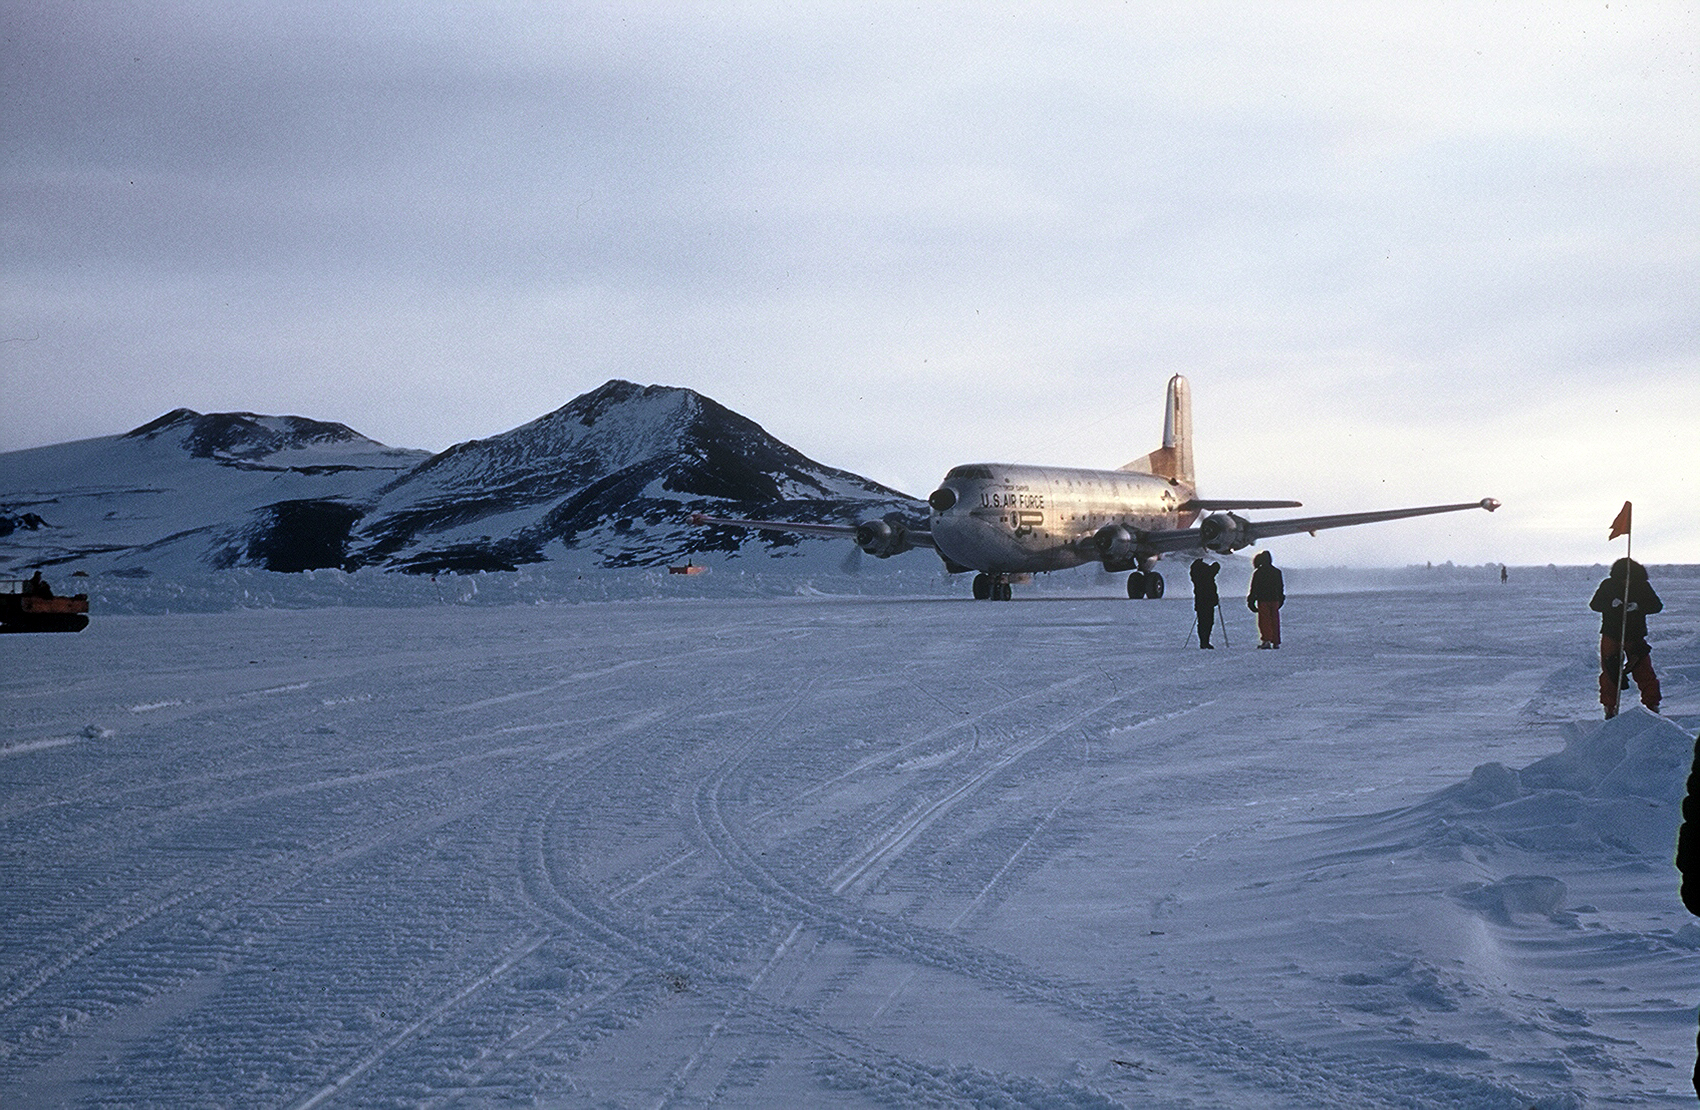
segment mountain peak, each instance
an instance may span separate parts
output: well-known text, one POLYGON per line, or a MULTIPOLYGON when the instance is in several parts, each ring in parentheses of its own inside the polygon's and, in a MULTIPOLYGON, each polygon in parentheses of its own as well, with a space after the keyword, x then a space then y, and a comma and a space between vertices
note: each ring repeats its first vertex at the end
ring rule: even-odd
POLYGON ((600 386, 574 399, 551 415, 571 415, 590 428, 607 412, 646 402, 660 402, 667 408, 700 396, 695 391, 682 387, 655 385, 644 386, 622 379, 611 379, 600 386))
POLYGON ((353 442, 374 443, 342 423, 319 421, 293 415, 269 416, 246 412, 202 414, 188 408, 177 408, 130 431, 123 438, 156 439, 173 432, 192 458, 229 458, 253 460, 285 450, 313 445, 353 442))

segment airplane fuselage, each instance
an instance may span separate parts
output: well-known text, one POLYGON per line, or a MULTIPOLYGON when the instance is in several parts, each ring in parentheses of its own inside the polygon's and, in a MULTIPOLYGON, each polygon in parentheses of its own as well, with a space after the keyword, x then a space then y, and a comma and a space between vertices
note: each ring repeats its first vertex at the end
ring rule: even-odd
POLYGON ((973 464, 953 468, 930 498, 930 532, 939 553, 957 565, 998 574, 1045 572, 1071 568, 1090 562, 1103 562, 1112 569, 1129 569, 1155 554, 1140 552, 1119 539, 1139 533, 1189 527, 1199 514, 1182 508, 1194 492, 1179 481, 1154 475, 1119 471, 1002 464, 973 464))

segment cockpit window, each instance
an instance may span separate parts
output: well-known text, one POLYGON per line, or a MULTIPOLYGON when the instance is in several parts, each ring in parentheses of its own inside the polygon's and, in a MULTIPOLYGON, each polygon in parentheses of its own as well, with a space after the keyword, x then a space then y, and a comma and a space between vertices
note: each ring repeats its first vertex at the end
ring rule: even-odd
POLYGON ((953 468, 946 474, 946 480, 953 479, 975 479, 990 480, 993 476, 989 467, 982 465, 966 465, 953 468))

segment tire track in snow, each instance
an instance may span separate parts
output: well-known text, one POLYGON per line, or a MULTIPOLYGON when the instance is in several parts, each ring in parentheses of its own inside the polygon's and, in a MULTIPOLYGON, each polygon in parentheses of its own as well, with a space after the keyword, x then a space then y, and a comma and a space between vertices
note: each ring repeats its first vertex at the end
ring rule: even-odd
MULTIPOLYGON (((1015 960, 950 933, 900 921, 843 896, 857 876, 886 855, 879 849, 862 854, 861 863, 830 888, 814 890, 780 878, 746 848, 724 815, 722 794, 728 777, 740 761, 735 757, 697 790, 695 807, 700 831, 728 871, 778 912, 917 966, 953 974, 1022 1003, 1038 1005, 1164 1056, 1175 1066, 1191 1068, 1214 1082, 1229 1078, 1260 1090, 1279 1092, 1316 1107, 1411 1106, 1454 1104, 1522 1110, 1531 1104, 1525 1095, 1486 1081, 1399 1064, 1326 1054, 1285 1040, 1203 1003, 1182 996, 1151 997, 1134 992, 1094 991, 1046 977, 1015 960)), ((885 845, 913 842, 905 836, 907 821, 886 836, 885 845)), ((954 805, 967 795, 959 788, 946 798, 954 805)), ((992 777, 983 771, 970 781, 981 785, 992 777)), ((1039 745, 1021 745, 1023 756, 1039 745)))
POLYGON ((496 965, 475 978, 462 988, 387 1040, 374 1052, 343 1073, 312 1096, 294 1106, 294 1110, 310 1110, 355 1082, 398 1048, 432 1026, 438 1024, 454 1009, 510 970, 522 959, 539 949, 550 937, 545 933, 525 938, 508 951, 496 965))
POLYGON ((1126 695, 1115 695, 1048 731, 1044 731, 999 753, 965 781, 944 796, 911 808, 897 823, 873 839, 866 849, 826 877, 833 893, 841 895, 852 889, 865 889, 874 880, 929 827, 961 802, 977 793, 993 778, 1029 754, 1040 749, 1123 700, 1126 695))
MULTIPOLYGON (((519 849, 518 892, 520 903, 543 928, 540 943, 566 941, 606 952, 618 965, 639 970, 625 973, 615 986, 581 1002, 574 1016, 582 1018, 645 977, 649 987, 669 979, 716 987, 699 963, 691 962, 689 949, 651 932, 603 906, 579 882, 555 873, 559 863, 552 846, 560 840, 552 825, 575 811, 600 774, 643 762, 651 738, 644 734, 648 726, 677 713, 684 702, 606 717, 618 725, 573 748, 571 762, 562 760, 563 749, 557 742, 530 749, 543 754, 550 774, 529 784, 541 788, 505 795, 501 821, 488 834, 519 849)), ((409 1028, 412 1035, 395 1038, 359 1065, 361 1076, 391 1065, 390 1061, 430 1029, 445 1024, 457 1010, 471 1004, 477 992, 462 991, 409 1028)), ((497 1074, 513 1059, 512 1046, 520 1034, 506 1031, 481 1045, 458 1088, 471 1091, 497 1074)), ((528 1024, 530 1038, 540 1042, 568 1024, 572 1017, 528 1024)), ((506 726, 480 735, 497 735, 551 726, 545 725, 506 726)), ((435 765, 448 767, 463 762, 456 758, 435 765)), ((516 772, 508 772, 502 781, 514 781, 516 772)), ((343 1086, 356 1078, 344 1073, 343 1086)), ((463 1036, 456 1049, 466 1047, 463 1036)))
POLYGON ((612 985, 579 993, 564 1015, 524 1025, 504 1040, 483 1050, 475 1060, 462 1069, 471 1073, 460 1084, 421 1104, 424 1108, 438 1108, 451 1105, 482 1087, 487 1081, 500 1074, 526 1053, 538 1047, 580 1018, 594 1007, 607 1001, 631 984, 633 976, 627 975, 617 979, 612 985))
POLYGON ((57 977, 132 931, 171 909, 218 886, 218 882, 208 882, 181 891, 160 901, 151 902, 111 923, 98 927, 87 940, 61 958, 36 971, 23 973, 19 982, 0 997, 0 1015, 4 1015, 28 999, 57 977))
MULTIPOLYGON (((798 802, 868 770, 887 763, 907 752, 966 728, 974 734, 977 750, 981 725, 983 721, 1025 700, 1077 685, 1088 676, 1077 675, 1052 683, 1047 686, 984 708, 962 720, 952 722, 887 751, 864 758, 848 770, 816 784, 789 798, 783 804, 763 811, 757 818, 769 818, 785 808, 794 808, 798 802)), ((609 895, 614 899, 621 898, 700 854, 701 848, 694 847, 675 855, 649 872, 609 895)), ((912 680, 905 678, 905 684, 914 685, 912 680)))
POLYGON ((660 1099, 655 1103, 654 1110, 664 1110, 683 1090, 698 1067, 711 1050, 715 1042, 726 1027, 743 1009, 747 1008, 769 975, 782 961, 804 929, 800 922, 792 928, 789 933, 749 982, 742 999, 736 999, 727 1007, 704 1035, 697 1047, 670 1079, 660 1099))
MULTIPOLYGON (((488 831, 493 841, 520 847, 519 898, 541 929, 510 959, 503 960, 495 971, 455 994, 390 1040, 320 1094, 325 1096, 384 1065, 404 1050, 415 1051, 408 1046, 476 1001, 480 992, 545 944, 571 939, 613 954, 630 954, 631 950, 609 942, 617 935, 601 927, 593 915, 579 910, 583 900, 561 890, 549 873, 549 825, 567 807, 566 796, 601 770, 629 760, 646 727, 668 716, 677 706, 649 708, 641 712, 610 715, 620 725, 573 749, 574 756, 589 756, 570 765, 560 762, 560 745, 546 746, 554 773, 544 782, 526 784, 535 788, 504 794, 500 820, 488 831)), ((463 1075, 455 1088, 436 1098, 439 1105, 475 1090, 503 1071, 519 1055, 633 986, 634 973, 617 972, 613 985, 588 985, 574 994, 568 1015, 531 1022, 518 1031, 502 1031, 479 1046, 471 1061, 459 1066, 463 1075)), ((533 728, 529 725, 490 730, 488 736, 533 728)), ((465 1036, 454 1042, 458 1053, 467 1049, 465 1036)))
MULTIPOLYGON (((488 807, 509 793, 512 772, 477 778, 478 789, 447 809, 435 809, 424 815, 405 812, 348 830, 310 847, 291 851, 281 867, 276 857, 236 859, 194 887, 144 901, 142 906, 113 920, 108 913, 91 922, 86 940, 48 965, 18 972, 0 999, 0 1016, 9 1013, 71 970, 94 959, 116 943, 183 904, 203 900, 212 911, 226 917, 237 907, 267 904, 312 880, 316 875, 386 846, 409 842, 488 807)), ((539 755, 558 756, 562 750, 560 743, 545 743, 351 775, 338 775, 256 795, 221 800, 223 804, 179 806, 166 811, 162 819, 239 807, 261 797, 276 797, 339 787, 350 782, 370 782, 484 761, 482 757, 539 755)), ((664 711, 652 709, 636 714, 614 714, 607 719, 621 723, 609 735, 623 736, 658 720, 664 711)), ((9 1038, 18 1042, 31 1036, 27 1029, 15 1027, 9 1038)), ((515 730, 499 727, 478 735, 495 736, 515 730)), ((45 1018, 34 1026, 41 1029, 55 1028, 55 1022, 45 1018)), ((462 745, 468 737, 448 738, 440 743, 462 745)))
POLYGON ((7 1014, 64 974, 95 957, 166 912, 198 899, 225 916, 238 907, 266 904, 308 882, 319 873, 387 845, 408 842, 490 804, 498 788, 492 785, 481 794, 447 810, 437 810, 423 816, 400 814, 331 837, 306 849, 293 851, 281 871, 275 859, 241 859, 225 866, 220 873, 190 888, 145 904, 115 921, 105 917, 90 923, 87 940, 58 960, 14 978, 15 985, 0 998, 0 1015, 7 1014))
MULTIPOLYGON (((569 728, 578 730, 612 721, 623 721, 622 728, 633 728, 662 718, 662 710, 650 710, 638 724, 631 724, 632 713, 616 713, 603 717, 537 722, 446 736, 418 744, 405 754, 419 755, 447 747, 461 753, 444 759, 426 760, 306 780, 260 792, 220 797, 216 802, 202 803, 198 811, 176 806, 168 813, 203 812, 234 808, 256 801, 411 774, 424 774, 465 763, 504 755, 523 756, 540 753, 562 757, 574 755, 581 749, 564 748, 556 741, 471 753, 462 751, 470 743, 494 737, 569 728)), ((79 790, 74 797, 0 810, 0 826, 39 811, 69 805, 106 805, 134 796, 155 794, 162 789, 225 784, 248 778, 276 778, 285 772, 322 766, 327 758, 321 753, 297 760, 229 769, 188 776, 127 784, 100 796, 79 790)))
MULTIPOLYGON (((557 782, 549 801, 540 808, 529 843, 526 891, 546 914, 572 926, 617 951, 639 954, 661 961, 660 970, 675 971, 679 962, 690 963, 689 950, 665 951, 672 946, 652 936, 647 928, 637 925, 635 912, 618 910, 610 902, 593 895, 580 883, 561 875, 561 861, 550 853, 550 845, 558 840, 549 829, 569 802, 568 789, 588 781, 627 757, 626 745, 610 745, 600 758, 583 764, 557 782)), ((786 717, 796 709, 813 686, 812 680, 804 684, 767 723, 750 734, 738 751, 745 752, 765 741, 786 717)), ((676 858, 651 874, 667 870, 680 862, 676 858)))
MULTIPOLYGON (((665 1106, 685 1097, 690 1084, 705 1068, 715 1046, 733 1024, 741 1023, 806 1044, 821 1058, 830 1060, 833 1076, 855 1076, 880 1089, 899 1090, 939 1105, 983 1105, 988 1092, 1003 1082, 1014 1082, 1024 1091, 1054 1092, 1054 1086, 1017 1077, 1013 1081, 970 1069, 942 1067, 896 1056, 844 1030, 829 1026, 793 1006, 783 1006, 762 996, 761 988, 784 962, 805 930, 800 922, 780 927, 783 939, 764 955, 754 975, 724 965, 724 959, 663 932, 633 911, 621 912, 580 882, 560 874, 561 861, 549 848, 560 839, 548 829, 574 801, 564 782, 555 790, 556 802, 538 815, 528 852, 526 895, 541 914, 560 928, 633 965, 632 976, 687 981, 692 993, 719 1006, 720 1012, 672 1074, 653 1105, 665 1106)), ((726 767, 755 750, 799 703, 806 689, 710 774, 712 779, 723 778, 726 767)), ((600 770, 619 761, 622 753, 613 753, 574 777, 574 786, 592 782, 600 770)), ((778 921, 766 907, 752 907, 769 921, 778 921)), ((675 866, 679 856, 655 871, 675 866)))
MULTIPOLYGON (((872 1074, 876 1083, 928 1097, 945 1105, 979 1105, 987 1091, 988 1077, 960 1068, 962 1074, 889 1054, 843 1030, 831 1027, 792 1007, 784 1007, 762 997, 759 990, 792 951, 792 946, 804 931, 800 923, 782 927, 783 939, 763 957, 753 976, 727 966, 698 947, 656 930, 652 923, 633 912, 621 913, 581 883, 560 875, 558 859, 548 850, 558 837, 540 826, 533 834, 526 894, 539 910, 567 930, 615 956, 637 962, 636 975, 689 981, 691 993, 712 1001, 721 1009, 693 1050, 674 1071, 654 1105, 664 1106, 684 1096, 692 1080, 701 1073, 716 1043, 734 1023, 745 1022, 807 1044, 819 1055, 833 1060, 835 1074, 872 1074)), ((731 763, 761 746, 808 693, 807 687, 739 747, 731 763)), ((574 782, 592 781, 600 769, 618 761, 620 753, 612 753, 596 767, 586 767, 574 782)), ((541 816, 551 823, 571 801, 562 788, 555 811, 541 816)), ((685 858, 679 855, 622 890, 628 890, 685 858)), ((1023 1080, 1026 1087, 1051 1088, 1023 1080)), ((711 773, 722 774, 725 762, 711 773)), ((772 914, 756 907, 771 922, 772 914)))
POLYGON ((794 808, 796 803, 890 761, 915 748, 938 740, 964 728, 970 729, 978 737, 978 730, 982 722, 992 719, 1021 703, 1043 695, 1052 694, 1079 684, 1091 676, 1081 674, 1068 677, 1041 688, 992 705, 961 720, 952 722, 896 747, 865 758, 846 770, 804 790, 788 799, 783 807, 775 807, 757 815, 758 819, 771 816, 781 808, 794 808))
POLYGON ((488 708, 550 693, 593 679, 605 678, 637 667, 661 665, 675 667, 684 659, 705 655, 721 658, 739 654, 754 654, 764 649, 764 645, 751 644, 741 648, 728 648, 722 645, 706 646, 684 651, 674 650, 662 655, 635 658, 604 666, 576 672, 557 680, 538 686, 444 708, 436 711, 440 714, 467 712, 488 708))
MULTIPOLYGON (((302 1110, 342 1091, 382 1068, 406 1065, 406 1053, 423 1054, 430 1068, 442 1068, 442 1057, 423 1041, 432 1031, 449 1023, 456 1015, 476 1005, 481 995, 544 945, 573 937, 583 940, 587 935, 571 928, 559 916, 542 911, 522 893, 522 901, 537 924, 518 945, 509 948, 490 970, 443 999, 440 1003, 377 1046, 296 1108, 302 1110)), ((630 981, 630 975, 617 978, 613 985, 590 983, 569 996, 572 1005, 567 1016, 532 1022, 514 1032, 502 1027, 495 1034, 483 1033, 471 1060, 457 1066, 462 1075, 456 1087, 437 1097, 438 1106, 474 1090, 513 1061, 517 1046, 531 1047, 595 1006, 618 994, 630 981)), ((517 777, 517 773, 488 782, 488 797, 476 809, 497 812, 493 823, 482 831, 496 844, 523 844, 558 799, 556 789, 537 790, 535 782, 517 777), (517 793, 512 788, 516 781, 523 785, 517 793)), ((606 764, 619 758, 619 742, 658 716, 659 710, 624 716, 624 726, 610 731, 605 738, 580 750, 593 751, 615 748, 595 763, 606 764)), ((456 1054, 463 1055, 470 1046, 464 1032, 452 1040, 456 1054)), ((585 772, 568 773, 566 781, 578 781, 585 772)))

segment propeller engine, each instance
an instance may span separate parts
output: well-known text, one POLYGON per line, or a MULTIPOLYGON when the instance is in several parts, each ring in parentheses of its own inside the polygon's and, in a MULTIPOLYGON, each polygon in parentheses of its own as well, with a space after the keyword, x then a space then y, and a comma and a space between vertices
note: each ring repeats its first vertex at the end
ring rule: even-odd
POLYGON ((1227 554, 1253 543, 1248 531, 1249 522, 1232 512, 1208 515, 1199 524, 1200 542, 1206 549, 1219 553, 1227 554))
POLYGON ((859 524, 854 535, 855 544, 865 553, 883 559, 911 550, 915 546, 909 538, 907 528, 900 522, 877 520, 859 524))
POLYGON ((1106 570, 1115 571, 1137 566, 1139 559, 1136 536, 1123 525, 1107 524, 1093 533, 1092 542, 1106 570))

